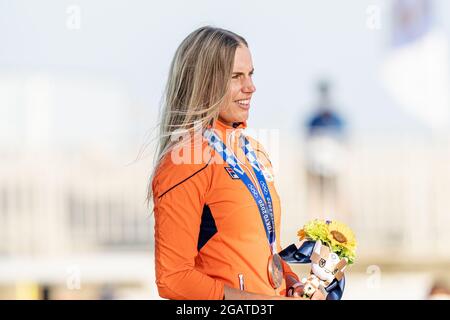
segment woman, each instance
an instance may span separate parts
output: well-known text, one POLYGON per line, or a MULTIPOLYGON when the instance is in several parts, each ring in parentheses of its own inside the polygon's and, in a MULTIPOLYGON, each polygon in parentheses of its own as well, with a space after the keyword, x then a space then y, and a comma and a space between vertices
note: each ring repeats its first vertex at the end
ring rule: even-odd
MULTIPOLYGON (((149 198, 154 200, 156 281, 160 297, 171 299, 286 299, 286 288, 298 287, 298 278, 277 254, 281 249, 279 242, 280 226, 280 201, 274 186, 269 158, 259 144, 243 134, 249 114, 251 100, 255 87, 252 81, 253 67, 251 56, 246 40, 237 34, 219 28, 202 27, 189 35, 180 45, 172 62, 163 105, 157 162, 152 177, 149 198)), ((296 296, 296 290, 289 290, 290 294, 296 296)), ((324 298, 319 294, 314 298, 324 298)))

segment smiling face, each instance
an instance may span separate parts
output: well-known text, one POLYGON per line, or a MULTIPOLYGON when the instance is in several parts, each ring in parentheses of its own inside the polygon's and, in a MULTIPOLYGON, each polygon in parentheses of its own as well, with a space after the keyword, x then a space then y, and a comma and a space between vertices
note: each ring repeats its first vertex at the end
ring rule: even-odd
POLYGON ((313 250, 315 254, 320 256, 320 260, 316 263, 312 263, 311 267, 313 274, 317 276, 321 280, 330 283, 332 282, 335 276, 334 272, 337 266, 340 261, 340 259, 337 254, 333 252, 329 252, 329 250, 326 250, 327 254, 321 253, 321 248, 326 245, 323 245, 320 240, 317 240, 313 250))
POLYGON ((246 46, 241 45, 236 49, 231 82, 227 95, 227 102, 221 109, 219 113, 219 119, 226 124, 231 125, 236 122, 242 122, 247 120, 249 115, 250 103, 252 95, 256 90, 252 80, 253 70, 253 65, 250 51, 246 46))

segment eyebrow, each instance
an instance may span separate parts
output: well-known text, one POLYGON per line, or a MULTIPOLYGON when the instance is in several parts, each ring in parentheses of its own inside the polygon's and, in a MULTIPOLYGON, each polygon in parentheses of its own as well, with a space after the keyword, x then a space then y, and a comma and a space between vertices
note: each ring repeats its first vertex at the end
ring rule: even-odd
MULTIPOLYGON (((246 73, 242 72, 234 72, 231 74, 236 75, 243 75, 246 73)), ((252 68, 252 70, 248 73, 253 73, 254 72, 254 68, 252 68)))

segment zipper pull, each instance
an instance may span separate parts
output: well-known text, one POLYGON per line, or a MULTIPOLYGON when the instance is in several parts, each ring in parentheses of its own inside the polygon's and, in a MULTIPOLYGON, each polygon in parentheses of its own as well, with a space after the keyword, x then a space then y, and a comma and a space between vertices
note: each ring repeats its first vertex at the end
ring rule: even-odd
POLYGON ((245 289, 244 282, 244 278, 243 274, 238 274, 239 280, 239 284, 240 290, 244 291, 245 289))

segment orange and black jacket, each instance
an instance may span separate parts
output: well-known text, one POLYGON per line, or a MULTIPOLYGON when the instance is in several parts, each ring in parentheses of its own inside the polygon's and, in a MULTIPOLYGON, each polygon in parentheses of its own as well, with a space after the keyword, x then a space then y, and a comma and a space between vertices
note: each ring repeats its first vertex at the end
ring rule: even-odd
MULTIPOLYGON (((152 183, 155 220, 155 256, 156 282, 160 296, 169 299, 224 299, 224 284, 234 288, 240 288, 238 275, 243 274, 245 291, 261 294, 274 295, 285 295, 285 280, 279 289, 274 290, 270 284, 267 273, 268 259, 271 253, 262 220, 254 199, 244 184, 222 159, 219 154, 214 152, 205 141, 200 146, 202 153, 200 160, 193 144, 187 149, 180 149, 178 155, 186 156, 190 152, 191 161, 180 161, 169 154, 165 156, 157 170, 152 183)), ((245 122, 234 128, 217 120, 213 127, 223 140, 245 163, 244 169, 249 176, 250 165, 237 144, 239 135, 246 126, 245 122)), ((280 252, 280 200, 273 181, 268 181, 273 203, 276 231, 277 248, 280 252)), ((266 153, 255 140, 250 139, 261 166, 273 174, 270 161, 266 153)), ((285 275, 289 274, 299 279, 284 262, 285 275)))

